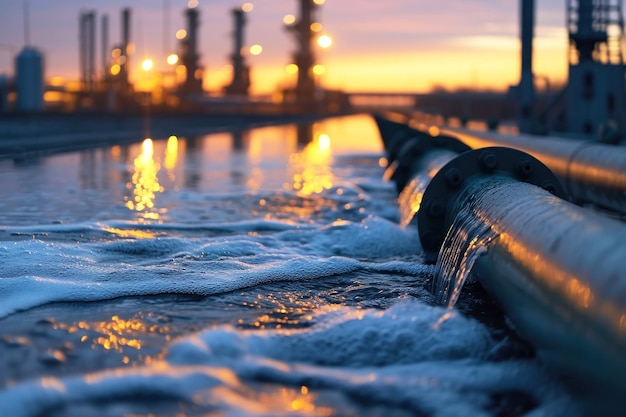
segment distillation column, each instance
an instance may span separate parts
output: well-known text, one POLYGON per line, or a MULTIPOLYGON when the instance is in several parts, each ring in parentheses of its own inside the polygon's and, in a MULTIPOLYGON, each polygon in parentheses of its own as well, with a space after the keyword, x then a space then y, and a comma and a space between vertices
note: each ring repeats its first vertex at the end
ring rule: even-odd
POLYGON ((239 8, 232 9, 232 13, 234 20, 234 30, 233 34, 234 48, 231 56, 231 60, 233 69, 233 76, 231 84, 226 87, 225 90, 227 94, 240 95, 247 95, 250 84, 249 73, 249 68, 245 63, 243 52, 244 40, 244 29, 246 22, 245 13, 243 9, 239 8))
POLYGON ((193 95, 201 95, 203 91, 202 87, 203 77, 203 69, 199 64, 200 55, 198 51, 199 25, 199 12, 197 8, 197 4, 190 3, 190 6, 186 9, 185 13, 187 24, 187 35, 181 42, 181 61, 186 70, 185 78, 180 88, 182 94, 187 101, 193 95))
POLYGON ((313 0, 299 0, 300 8, 300 13, 299 20, 295 23, 286 27, 295 35, 297 46, 297 50, 294 54, 294 63, 298 66, 297 81, 295 92, 296 100, 301 103, 312 103, 314 100, 315 86, 315 82, 312 70, 315 63, 315 58, 313 50, 314 33, 311 28, 314 18, 313 16, 316 4, 313 0))

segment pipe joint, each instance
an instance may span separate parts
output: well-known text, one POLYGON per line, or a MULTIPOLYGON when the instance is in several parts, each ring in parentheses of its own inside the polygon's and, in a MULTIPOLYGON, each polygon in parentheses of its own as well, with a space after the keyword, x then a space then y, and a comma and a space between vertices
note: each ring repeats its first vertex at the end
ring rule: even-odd
POLYGON ((425 191, 422 200, 422 205, 425 209, 417 212, 418 231, 427 262, 435 262, 445 236, 453 220, 453 208, 458 197, 468 186, 476 181, 493 176, 504 176, 535 185, 565 200, 566 195, 557 178, 545 165, 535 158, 521 151, 504 147, 489 147, 463 153, 443 166, 437 174, 433 177, 425 191))

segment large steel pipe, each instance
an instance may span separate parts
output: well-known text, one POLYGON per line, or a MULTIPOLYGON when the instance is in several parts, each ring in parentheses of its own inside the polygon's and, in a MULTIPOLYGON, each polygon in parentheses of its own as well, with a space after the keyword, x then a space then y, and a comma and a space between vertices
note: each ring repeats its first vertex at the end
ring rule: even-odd
MULTIPOLYGON (((599 215, 570 203, 541 188, 501 172, 488 176, 475 176, 463 174, 466 167, 477 172, 480 166, 480 154, 484 149, 463 154, 443 167, 432 180, 423 197, 423 205, 427 206, 433 199, 447 208, 438 220, 441 226, 450 232, 440 244, 440 262, 450 248, 469 247, 465 243, 476 239, 479 234, 488 235, 471 269, 482 285, 501 307, 520 334, 533 344, 540 358, 566 376, 565 380, 597 415, 623 415, 622 400, 626 394, 626 268, 626 228, 621 222, 599 215), (450 184, 447 177, 451 171, 459 173, 466 180, 450 184)), ((423 224, 430 225, 437 220, 421 209, 418 215, 418 229, 423 224)), ((420 237, 425 238, 424 232, 420 229, 420 237)))
POLYGON ((589 203, 615 211, 622 214, 626 214, 626 147, 621 147, 592 142, 550 137, 541 137, 526 135, 513 136, 488 132, 472 133, 459 129, 442 129, 442 133, 456 138, 474 149, 490 146, 504 146, 521 150, 533 156, 541 161, 557 175, 572 201, 578 204, 589 203))

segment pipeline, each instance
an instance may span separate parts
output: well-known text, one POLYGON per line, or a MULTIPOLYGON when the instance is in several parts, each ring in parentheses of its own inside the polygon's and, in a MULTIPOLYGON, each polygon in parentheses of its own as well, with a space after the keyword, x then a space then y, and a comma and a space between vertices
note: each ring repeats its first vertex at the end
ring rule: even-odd
MULTIPOLYGON (((623 415, 623 399, 626 394, 626 270, 623 263, 626 258, 626 226, 620 222, 570 203, 564 199, 565 191, 554 174, 541 162, 531 155, 511 148, 490 147, 462 153, 445 164, 431 178, 422 196, 420 209, 417 214, 418 233, 428 261, 437 260, 437 270, 459 271, 460 259, 472 258, 468 267, 481 284, 501 308, 520 335, 533 345, 539 358, 565 377, 564 381, 581 401, 584 411, 598 415, 623 415), (477 249, 476 241, 481 245, 473 256, 466 256, 468 251, 477 249)), ((453 299, 459 283, 435 285, 435 297, 445 304, 453 299)), ((441 284, 439 275, 434 281, 441 284)))
MULTIPOLYGON (((532 155, 546 165, 558 178, 565 190, 569 200, 579 205, 590 204, 621 214, 626 214, 626 147, 613 146, 594 142, 552 137, 540 137, 528 135, 507 135, 490 132, 468 132, 462 129, 444 128, 435 128, 438 134, 450 139, 456 139, 472 150, 492 146, 502 146, 517 149, 532 155)), ((411 117, 395 114, 387 114, 383 116, 375 116, 386 149, 388 144, 393 147, 395 143, 426 133, 408 126, 412 121, 411 117), (396 121, 385 120, 391 117, 396 121)))
POLYGON ((491 132, 470 133, 459 129, 448 129, 442 128, 442 133, 458 139, 473 149, 483 148, 489 146, 505 146, 523 151, 533 156, 542 162, 558 176, 571 201, 577 204, 591 204, 611 210, 621 214, 626 214, 626 147, 615 146, 593 142, 551 137, 541 137, 526 135, 504 135, 491 132))

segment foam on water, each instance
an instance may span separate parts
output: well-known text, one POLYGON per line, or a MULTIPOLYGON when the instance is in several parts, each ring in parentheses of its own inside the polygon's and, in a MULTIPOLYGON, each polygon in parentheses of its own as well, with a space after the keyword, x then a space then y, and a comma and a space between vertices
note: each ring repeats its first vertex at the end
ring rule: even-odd
POLYGON ((577 414, 564 393, 534 360, 499 362, 488 359, 497 345, 482 325, 453 311, 426 305, 420 301, 405 299, 384 311, 337 307, 330 307, 314 312, 311 328, 293 330, 249 331, 223 326, 185 337, 170 344, 162 359, 149 366, 114 370, 67 378, 44 378, 20 384, 0 393, 1 408, 14 417, 46 415, 56 416, 55 410, 63 409, 63 416, 75 416, 86 410, 100 410, 92 415, 119 415, 136 410, 149 398, 162 404, 161 409, 184 406, 191 415, 203 415, 208 412, 247 416, 274 415, 367 414, 368 404, 385 404, 387 415, 492 416, 505 401, 518 401, 518 415, 536 416, 549 415, 556 417, 577 414), (330 406, 328 402, 329 391, 333 392, 330 406))
MULTIPOLYGON (((286 157, 275 158, 267 170, 240 150, 203 148, 201 139, 179 160, 175 182, 160 172, 163 189, 154 200, 160 218, 155 221, 127 208, 129 166, 104 150, 101 158, 81 160, 83 155, 39 164, 72 175, 72 163, 94 166, 94 180, 85 186, 79 176, 69 185, 58 174, 45 186, 34 168, 9 170, 26 185, 14 192, 0 219, 0 343, 1 371, 0 416, 62 417, 148 415, 309 416, 313 415, 406 416, 574 416, 573 401, 527 351, 519 354, 502 325, 497 332, 477 319, 435 305, 424 287, 434 268, 423 264, 416 228, 400 227, 394 187, 380 178, 379 155, 365 157, 346 154, 329 163, 333 184, 309 196, 291 188, 293 176, 285 173, 286 157), (220 157, 234 157, 225 169, 220 157), (269 176, 257 187, 256 174, 269 176)), ((251 140, 250 149, 274 149, 289 155, 280 141, 269 147, 251 140)), ((128 149, 126 164, 138 152, 128 149)))
MULTIPOLYGON (((85 242, 75 243, 35 240, 0 241, 0 260, 3 266, 0 278, 0 295, 4 300, 0 307, 0 317, 22 310, 51 302, 70 301, 96 301, 125 296, 138 296, 170 293, 197 295, 217 294, 270 282, 308 280, 315 279, 362 270, 382 272, 391 271, 417 275, 428 271, 428 267, 409 261, 416 259, 417 237, 415 231, 404 230, 388 220, 377 217, 368 217, 359 222, 341 221, 316 227, 250 221, 244 224, 222 225, 221 230, 275 230, 271 235, 252 235, 220 236, 209 238, 179 238, 159 237, 148 239, 125 239, 91 243, 85 242)), ((99 231, 104 233, 112 228, 108 224, 77 226, 53 225, 45 227, 19 228, 21 234, 73 232, 99 231)), ((164 226, 152 225, 151 230, 184 230, 183 226, 170 225, 164 226)))

